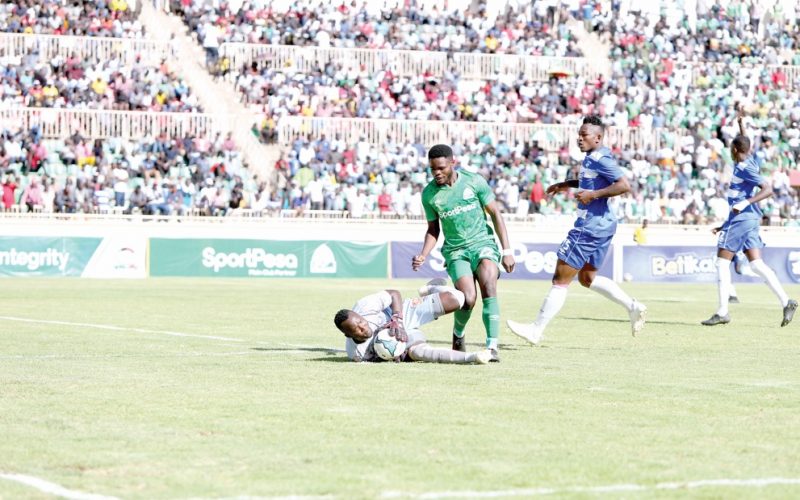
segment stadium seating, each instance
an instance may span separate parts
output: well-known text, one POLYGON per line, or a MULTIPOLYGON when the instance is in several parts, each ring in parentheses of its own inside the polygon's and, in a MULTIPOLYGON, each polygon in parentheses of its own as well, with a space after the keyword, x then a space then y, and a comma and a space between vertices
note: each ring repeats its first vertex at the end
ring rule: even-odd
POLYGON ((342 3, 338 8, 328 3, 313 6, 306 2, 296 2, 286 11, 274 9, 269 2, 244 2, 238 10, 231 9, 229 4, 211 5, 201 0, 172 1, 172 10, 182 16, 186 24, 197 33, 205 47, 218 47, 221 43, 240 42, 282 45, 312 45, 324 47, 356 47, 378 49, 500 53, 554 56, 582 56, 566 23, 553 24, 557 14, 556 9, 512 7, 492 21, 485 13, 453 9, 449 12, 413 8, 369 7, 367 2, 342 3))
MULTIPOLYGON (((284 151, 270 179, 253 178, 233 144, 215 137, 214 117, 188 128, 171 117, 176 112, 202 113, 197 97, 170 67, 168 46, 119 56, 118 48, 94 57, 91 50, 75 55, 33 48, 1 58, 4 107, 23 106, 26 140, 14 130, 16 116, 0 114, 6 130, 0 162, 17 184, 12 205, 23 211, 22 192, 35 178, 46 192, 63 190, 69 177, 87 193, 78 211, 105 211, 105 183, 125 169, 128 194, 140 184, 149 201, 138 207, 142 213, 167 212, 157 200, 170 198, 169 212, 213 214, 319 210, 327 215, 419 217, 419 190, 427 181, 424 148, 437 141, 453 143, 461 164, 485 175, 505 212, 517 214, 571 214, 575 205, 571 195, 543 199, 543 188, 568 175, 581 156, 572 147, 574 131, 584 114, 599 114, 610 127, 608 140, 633 184, 633 193, 616 204, 621 219, 704 224, 728 216, 724 195, 731 175, 727 144, 738 131, 733 119, 740 105, 764 175, 771 180, 777 196, 762 205, 774 222, 793 224, 798 214, 797 169, 800 157, 800 27, 790 13, 726 2, 706 2, 696 11, 660 10, 646 3, 596 1, 499 4, 500 13, 457 8, 447 15, 434 8, 383 6, 357 1, 344 6, 311 0, 286 4, 252 0, 234 6, 193 0, 175 0, 167 3, 206 50, 206 68, 226 80, 252 112, 255 123, 236 123, 284 151), (83 115, 38 123, 31 107, 137 111, 147 118, 139 130, 114 138, 123 115, 83 115), (95 155, 96 165, 69 160, 87 147, 65 137, 63 120, 81 124, 91 149, 114 151, 125 142, 125 153, 95 155), (604 75, 583 56, 586 48, 609 55, 604 75), (270 52, 251 51, 239 61, 233 58, 233 46, 268 47, 270 52), (159 132, 165 133, 174 147, 155 146, 159 132), (194 142, 215 144, 201 152, 193 148, 194 142), (168 112, 151 120, 152 111, 168 112)), ((5 32, 143 38, 145 33, 134 12, 121 0, 108 3, 51 1, 0 4, 0 24, 5 32)), ((130 210, 130 194, 123 203, 109 202, 111 209, 130 210)), ((59 210, 55 203, 31 206, 37 210, 59 210)))
POLYGON ((7 57, 0 59, 0 74, 3 80, 2 104, 6 107, 18 106, 81 109, 105 109, 180 112, 201 112, 200 105, 183 80, 172 72, 168 62, 164 59, 159 65, 143 63, 139 58, 128 64, 118 58, 104 59, 98 57, 82 58, 75 54, 64 57, 43 58, 37 51, 29 51, 20 57, 7 57))
POLYGON ((68 35, 77 36, 81 35, 101 37, 119 37, 140 38, 144 37, 144 30, 137 18, 139 13, 130 8, 127 0, 111 0, 107 2, 99 2, 87 0, 68 1, 48 0, 43 1, 19 0, 14 2, 0 2, 0 31, 14 33, 68 35))

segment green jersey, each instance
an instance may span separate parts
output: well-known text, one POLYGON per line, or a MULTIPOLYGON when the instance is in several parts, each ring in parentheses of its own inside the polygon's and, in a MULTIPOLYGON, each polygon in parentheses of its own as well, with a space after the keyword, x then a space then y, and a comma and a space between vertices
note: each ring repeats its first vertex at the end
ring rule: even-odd
POLYGON ((447 185, 439 186, 432 180, 422 192, 422 202, 427 220, 432 221, 438 218, 445 238, 443 253, 447 254, 455 250, 478 244, 494 243, 494 233, 488 222, 484 207, 496 199, 483 176, 459 169, 457 181, 451 186, 447 185))

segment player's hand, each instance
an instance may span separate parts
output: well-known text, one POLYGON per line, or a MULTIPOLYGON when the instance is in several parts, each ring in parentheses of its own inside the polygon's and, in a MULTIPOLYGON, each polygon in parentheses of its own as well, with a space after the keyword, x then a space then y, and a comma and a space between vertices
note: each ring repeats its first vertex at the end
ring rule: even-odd
POLYGON ((576 193, 576 197, 579 202, 585 205, 587 205, 596 199, 597 199, 595 195, 595 191, 589 190, 584 190, 576 193))
POLYGON ((547 196, 552 196, 569 188, 567 184, 563 182, 559 182, 548 187, 546 191, 547 196))
POLYGON ((390 336, 395 337, 399 341, 404 342, 408 342, 408 337, 404 327, 402 318, 399 315, 395 314, 392 318, 388 325, 389 331, 390 336))
POLYGON ((507 256, 503 256, 502 261, 503 268, 505 269, 507 273, 512 273, 515 267, 515 260, 513 256, 514 255, 505 255, 507 256))
POLYGON ((422 255, 417 255, 413 257, 412 258, 412 270, 416 271, 420 270, 419 269, 425 261, 426 257, 422 255))
POLYGON ((711 229, 712 234, 716 235, 721 229, 721 225, 720 227, 715 227, 711 229))

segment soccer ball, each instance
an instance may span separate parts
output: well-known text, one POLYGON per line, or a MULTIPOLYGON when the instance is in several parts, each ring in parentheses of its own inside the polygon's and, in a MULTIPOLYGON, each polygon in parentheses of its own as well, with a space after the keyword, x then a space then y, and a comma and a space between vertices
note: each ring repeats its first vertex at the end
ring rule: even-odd
POLYGON ((387 361, 391 361, 405 352, 406 347, 406 343, 399 341, 394 337, 390 335, 389 329, 383 329, 376 333, 373 344, 374 350, 378 357, 387 361))
POLYGON ((623 279, 625 282, 629 282, 633 280, 633 275, 630 273, 625 273, 624 272, 623 279))

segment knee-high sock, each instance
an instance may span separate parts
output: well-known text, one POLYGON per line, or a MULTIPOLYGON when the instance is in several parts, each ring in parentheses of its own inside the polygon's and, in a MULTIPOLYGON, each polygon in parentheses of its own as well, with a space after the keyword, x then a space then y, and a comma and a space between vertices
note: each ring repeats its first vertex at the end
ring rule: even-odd
POLYGON ((723 258, 718 258, 716 263, 718 278, 718 300, 719 306, 716 314, 720 316, 724 316, 728 314, 728 305, 731 282, 731 274, 730 267, 731 261, 723 258))
POLYGON ((465 364, 475 363, 476 353, 467 353, 444 348, 435 348, 426 343, 414 345, 410 348, 408 353, 412 360, 417 361, 424 361, 438 363, 465 364))
POLYGON ((738 297, 738 294, 735 288, 731 280, 731 282, 729 286, 729 296, 732 297, 738 297))
POLYGON ((470 318, 472 313, 471 309, 466 310, 462 309, 458 309, 458 310, 454 312, 454 324, 453 333, 459 337, 463 337, 466 325, 470 318))
POLYGON ((563 306, 565 302, 568 290, 567 286, 561 285, 553 285, 549 291, 543 302, 535 322, 538 326, 544 329, 549 322, 560 310, 563 306))
POLYGON ((633 299, 629 296, 612 280, 602 276, 595 276, 589 288, 594 291, 615 302, 624 307, 627 312, 631 310, 633 303, 633 299))
POLYGON ((490 297, 483 299, 482 319, 486 332, 486 347, 490 349, 497 349, 499 336, 499 328, 500 322, 499 305, 496 297, 490 297))
POLYGON ((779 281, 773 270, 766 265, 762 259, 757 259, 749 263, 753 271, 759 276, 764 279, 768 286, 779 299, 783 308, 788 304, 789 298, 779 281))

